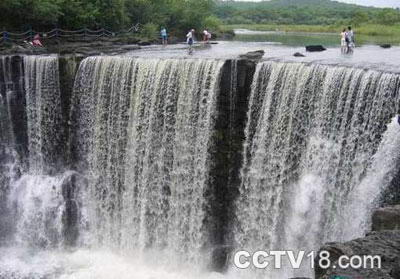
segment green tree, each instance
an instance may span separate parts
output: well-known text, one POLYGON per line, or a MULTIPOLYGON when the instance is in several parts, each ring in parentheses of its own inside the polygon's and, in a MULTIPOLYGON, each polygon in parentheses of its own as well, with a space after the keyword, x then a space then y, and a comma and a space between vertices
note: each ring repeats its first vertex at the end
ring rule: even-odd
POLYGON ((377 23, 388 25, 391 25, 400 22, 400 12, 397 10, 392 9, 388 8, 384 8, 386 9, 382 9, 378 14, 377 19, 377 23))
POLYGON ((367 13, 363 11, 356 11, 353 16, 352 21, 353 25, 357 26, 361 26, 360 25, 367 22, 369 18, 367 13))

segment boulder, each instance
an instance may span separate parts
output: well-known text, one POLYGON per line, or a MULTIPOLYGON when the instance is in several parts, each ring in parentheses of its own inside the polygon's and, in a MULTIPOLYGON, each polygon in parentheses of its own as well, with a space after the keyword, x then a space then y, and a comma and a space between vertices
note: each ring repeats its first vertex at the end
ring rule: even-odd
POLYGON ((138 44, 140 46, 150 46, 151 44, 151 42, 147 41, 139 41, 138 44))
POLYGON ((323 269, 318 266, 319 257, 315 258, 315 278, 322 279, 340 278, 369 278, 392 279, 399 279, 400 256, 400 230, 394 230, 390 231, 377 231, 369 233, 366 237, 343 243, 329 243, 323 246, 319 251, 328 251, 330 254, 330 258, 331 264, 329 269, 323 269), (344 255, 351 257, 356 255, 359 256, 381 256, 381 268, 368 268, 354 269, 350 268, 344 269, 340 268, 338 261, 339 257, 344 255))
POLYGON ((379 209, 374 212, 372 218, 372 229, 373 231, 394 230, 400 230, 400 205, 395 205, 397 206, 391 206, 379 209))
POLYGON ((308 45, 310 46, 306 46, 306 51, 311 52, 319 52, 324 51, 327 49, 324 46, 320 45, 308 45))
POLYGON ((256 61, 261 59, 264 55, 265 54, 264 50, 259 50, 255 51, 249 52, 245 54, 238 56, 242 59, 244 59, 256 61))
POLYGON ((391 45, 389 44, 383 44, 379 46, 382 48, 386 48, 384 49, 391 48, 391 45))
POLYGON ((297 52, 292 55, 295 57, 305 57, 305 55, 299 52, 297 52))

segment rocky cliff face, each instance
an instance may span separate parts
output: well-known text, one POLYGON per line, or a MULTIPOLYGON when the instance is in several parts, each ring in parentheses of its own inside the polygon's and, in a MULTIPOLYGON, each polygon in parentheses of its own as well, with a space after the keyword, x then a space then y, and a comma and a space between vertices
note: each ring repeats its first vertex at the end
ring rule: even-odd
POLYGON ((257 58, 244 57, 238 60, 229 60, 225 63, 221 78, 220 92, 217 107, 218 115, 213 140, 215 145, 211 152, 214 159, 214 163, 211 169, 210 198, 216 199, 211 202, 209 223, 211 223, 213 237, 211 241, 213 246, 215 247, 213 255, 213 264, 212 269, 221 270, 227 267, 227 261, 233 245, 232 222, 234 218, 232 209, 234 201, 237 197, 240 180, 239 175, 242 162, 242 149, 244 137, 244 131, 246 120, 246 115, 248 108, 248 101, 257 58))
MULTIPOLYGON (((375 211, 372 218, 372 227, 373 231, 364 237, 344 243, 329 243, 321 247, 320 251, 328 251, 330 254, 331 267, 327 269, 316 268, 315 273, 315 279, 343 278, 384 279, 400 279, 400 206, 391 206, 393 207, 382 208, 375 211), (349 257, 356 256, 381 256, 381 268, 372 268, 368 263, 368 268, 362 268, 358 269, 350 268, 344 269, 339 267, 339 258, 344 255, 349 257)), ((317 268, 319 259, 317 258, 315 263, 317 268)))
POLYGON ((391 206, 383 208, 381 208, 375 211, 372 217, 372 230, 374 231, 395 230, 400 230, 400 205, 394 205, 396 206, 391 206))

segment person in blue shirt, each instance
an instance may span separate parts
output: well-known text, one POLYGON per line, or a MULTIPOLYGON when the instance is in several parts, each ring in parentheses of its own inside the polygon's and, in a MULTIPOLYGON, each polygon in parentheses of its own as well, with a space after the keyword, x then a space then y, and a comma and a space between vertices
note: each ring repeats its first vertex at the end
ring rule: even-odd
POLYGON ((167 32, 166 28, 162 27, 161 30, 160 35, 161 33, 162 43, 163 45, 167 45, 168 41, 167 32))

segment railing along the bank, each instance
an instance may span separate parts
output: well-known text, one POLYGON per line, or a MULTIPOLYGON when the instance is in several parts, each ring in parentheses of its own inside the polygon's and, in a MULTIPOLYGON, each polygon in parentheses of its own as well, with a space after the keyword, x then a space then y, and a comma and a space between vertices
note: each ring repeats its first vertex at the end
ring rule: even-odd
POLYGON ((136 24, 127 30, 125 30, 118 32, 113 32, 103 28, 97 30, 93 30, 85 28, 78 30, 65 30, 58 28, 53 29, 47 32, 37 32, 33 30, 29 30, 25 32, 21 33, 17 33, 5 31, 0 32, 0 44, 9 42, 16 43, 21 43, 27 41, 33 41, 35 34, 40 34, 41 39, 62 38, 77 38, 75 39, 88 38, 94 40, 105 37, 111 37, 119 35, 124 35, 138 32, 140 29, 140 24, 136 24))

